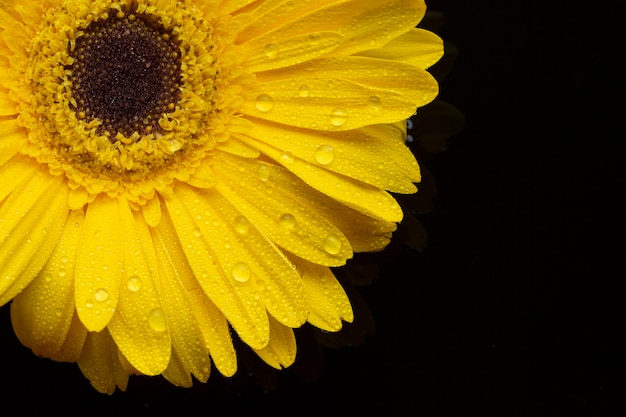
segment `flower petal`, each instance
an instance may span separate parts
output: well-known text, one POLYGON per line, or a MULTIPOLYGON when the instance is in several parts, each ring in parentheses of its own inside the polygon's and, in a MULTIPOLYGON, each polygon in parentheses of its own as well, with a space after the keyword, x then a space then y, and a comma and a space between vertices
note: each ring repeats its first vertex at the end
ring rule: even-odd
POLYGON ((314 35, 306 34, 297 36, 254 48, 246 56, 244 63, 248 71, 257 72, 292 66, 316 58, 334 50, 337 46, 341 44, 344 38, 341 34, 334 32, 319 32, 314 35))
POLYGON ((418 28, 412 30, 397 37, 381 48, 359 52, 357 55, 375 58, 405 62, 423 69, 429 68, 442 57, 444 50, 443 42, 441 38, 432 32, 418 28))
POLYGON ((267 346, 262 349, 254 349, 258 356, 271 366, 277 369, 285 368, 291 365, 295 360, 297 350, 295 337, 292 329, 283 325, 270 315, 270 340, 267 346))
POLYGON ((309 74, 298 72, 295 78, 262 82, 255 87, 243 92, 245 101, 242 112, 253 117, 281 123, 287 125, 319 130, 345 131, 373 124, 390 123, 409 118, 415 111, 415 105, 410 99, 392 91, 366 86, 348 80, 319 78, 313 73, 309 74), (373 96, 379 106, 377 111, 372 111, 372 100, 373 96))
POLYGON ((17 119, 10 119, 8 120, 0 121, 0 166, 4 165, 9 160, 17 153, 21 145, 27 136, 27 132, 17 124, 17 119))
MULTIPOLYGON (((349 242, 338 229, 327 220, 317 214, 309 203, 295 199, 286 177, 291 175, 284 169, 255 160, 251 161, 224 155, 216 155, 212 160, 216 174, 221 178, 217 190, 246 215, 236 220, 236 227, 246 227, 248 221, 280 247, 299 256, 324 265, 335 266, 343 265, 347 259, 353 257, 349 242), (337 249, 328 250, 324 245, 328 236, 335 236, 339 245, 337 249)), ((239 229, 244 236, 248 229, 239 229)), ((311 188, 305 194, 315 193, 311 188)))
POLYGON ((219 6, 221 10, 225 13, 233 13, 244 8, 249 5, 256 2, 258 0, 222 0, 219 6))
POLYGON ((342 327, 342 320, 349 322, 353 322, 354 316, 350 302, 345 292, 329 268, 311 263, 303 260, 293 260, 302 276, 303 281, 307 295, 310 314, 309 312, 308 322, 317 327, 327 331, 339 331, 342 327))
POLYGON ((65 217, 68 211, 67 202, 67 192, 62 178, 45 175, 25 176, 30 179, 21 187, 16 188, 0 206, 0 222, 2 226, 3 237, 0 241, 0 276, 5 277, 0 282, 0 305, 4 304, 14 297, 34 279, 46 262, 62 232, 65 217))
POLYGON ((253 146, 275 161, 281 164, 313 188, 346 205, 358 211, 374 218, 389 222, 400 222, 403 216, 402 211, 395 199, 383 190, 365 183, 331 172, 317 165, 302 160, 280 149, 266 144, 263 138, 254 138, 242 135, 239 139, 253 146))
MULTIPOLYGON (((151 242, 150 247, 146 246, 144 250, 148 254, 147 258, 154 275, 162 305, 169 325, 172 341, 172 356, 164 376, 169 379, 168 374, 173 379, 177 380, 179 385, 188 386, 186 381, 191 381, 191 374, 204 383, 208 378, 210 370, 209 350, 203 342, 203 337, 196 318, 190 305, 189 289, 183 283, 179 276, 181 272, 192 273, 183 257, 184 266, 173 264, 172 251, 159 233, 155 229, 141 228, 145 235, 141 237, 142 242, 151 242), (186 376, 182 379, 181 368, 186 376)), ((136 288, 138 281, 128 281, 136 288)))
POLYGON ((171 353, 171 325, 161 303, 150 263, 148 250, 153 248, 145 248, 145 239, 149 238, 150 234, 141 214, 134 216, 125 200, 118 200, 119 220, 118 228, 124 231, 122 238, 122 245, 118 250, 123 253, 123 274, 121 278, 124 285, 119 285, 119 300, 114 314, 108 326, 109 331, 120 351, 135 369, 146 375, 157 375, 167 368, 171 353), (141 283, 138 290, 136 283, 141 283))
POLYGON ((250 135, 257 139, 294 156, 294 157, 325 169, 383 189, 398 193, 412 193, 417 190, 413 183, 421 181, 419 167, 412 153, 404 143, 404 131, 386 125, 371 126, 344 132, 322 132, 279 125, 266 121, 258 120, 250 135), (388 155, 395 155, 391 159, 388 155))
POLYGON ((128 381, 128 373, 122 368, 118 355, 118 350, 107 329, 100 332, 91 332, 87 334, 82 353, 77 362, 82 372, 96 390, 102 393, 113 394, 117 386, 123 391, 126 389, 128 381))
POLYGON ((17 106, 15 102, 9 98, 9 95, 5 92, 0 91, 0 116, 11 116, 17 114, 17 106))
MULTIPOLYGON (((232 343, 228 322, 222 313, 206 295, 194 276, 169 216, 164 216, 163 220, 156 229, 152 230, 153 242, 157 259, 164 275, 173 280, 172 285, 181 286, 186 294, 188 304, 194 315, 194 321, 200 330, 205 347, 209 350, 211 356, 218 370, 225 376, 232 376, 237 368, 236 355, 232 343)), ((163 303, 167 306, 167 299, 163 303)))
POLYGON ((75 301, 78 314, 85 327, 90 331, 101 331, 110 321, 118 304, 119 294, 119 284, 123 275, 122 251, 125 247, 117 201, 101 194, 87 208, 79 246, 81 250, 77 251, 75 271, 75 301), (103 294, 98 296, 99 301, 95 299, 96 294, 103 294), (106 292, 106 297, 102 296, 106 292))
POLYGON ((242 214, 219 194, 212 190, 193 190, 182 184, 175 189, 176 199, 166 200, 175 227, 191 266, 208 296, 223 312, 245 342, 256 348, 262 348, 268 343, 269 329, 263 306, 282 323, 291 327, 299 327, 306 318, 306 309, 302 303, 303 297, 301 282, 291 265, 277 248, 254 228, 250 228, 244 239, 236 232, 235 221, 242 214))
MULTIPOLYGON (((267 315, 259 301, 254 299, 253 295, 246 291, 232 279, 230 272, 222 268, 218 258, 214 257, 212 245, 204 239, 188 207, 199 203, 199 199, 193 196, 189 202, 188 191, 181 195, 178 191, 185 186, 181 185, 175 189, 174 197, 165 200, 167 211, 163 213, 173 225, 179 240, 181 241, 184 252, 193 271, 206 295, 217 305, 243 340, 249 345, 261 348, 268 343, 269 335, 269 325, 267 321, 267 315)), ((215 235, 219 235, 219 231, 215 231, 215 235)))
POLYGON ((57 245, 45 266, 29 286, 24 289, 13 301, 11 308, 13 326, 17 336, 23 344, 31 348, 36 355, 54 358, 59 356, 68 334, 75 310, 74 299, 74 262, 80 236, 80 230, 84 216, 82 211, 72 211, 67 219, 57 245))
MULTIPOLYGON (((302 94, 302 85, 307 87, 306 93, 311 97, 316 97, 318 93, 308 80, 313 77, 322 80, 343 80, 358 84, 373 89, 378 89, 399 94, 402 98, 411 102, 413 111, 415 107, 422 106, 432 101, 438 94, 438 83, 428 72, 421 68, 410 64, 390 60, 361 56, 349 56, 317 59, 288 68, 284 68, 259 74, 257 78, 261 83, 265 83, 291 80, 296 82, 300 87, 298 93, 302 94)), ((367 109, 371 117, 369 125, 377 123, 378 113, 383 112, 388 105, 384 96, 377 95, 372 89, 372 95, 367 98, 367 109)))
POLYGON ((274 9, 265 19, 259 18, 250 24, 254 26, 254 30, 241 32, 236 42, 252 48, 266 45, 277 40, 288 38, 305 33, 326 32, 338 32, 345 37, 344 43, 332 53, 339 55, 348 55, 373 46, 382 46, 401 34, 416 26, 423 16, 426 8, 423 0, 373 0, 329 1, 312 2, 304 0, 295 0, 289 5, 281 6, 287 8, 279 20, 274 9))

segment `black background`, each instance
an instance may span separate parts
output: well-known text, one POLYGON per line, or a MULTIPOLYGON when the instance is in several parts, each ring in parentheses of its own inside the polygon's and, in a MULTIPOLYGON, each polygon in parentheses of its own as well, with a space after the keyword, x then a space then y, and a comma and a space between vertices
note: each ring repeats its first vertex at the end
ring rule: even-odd
MULTIPOLYGON (((432 211, 419 217, 430 239, 424 252, 395 246, 390 256, 378 256, 380 275, 373 283, 357 288, 375 321, 376 331, 354 345, 336 349, 323 348, 323 373, 311 382, 285 370, 269 385, 256 383, 260 373, 241 369, 237 381, 226 381, 215 372, 207 384, 188 389, 175 388, 157 378, 131 377, 128 389, 110 397, 94 391, 74 364, 60 364, 35 357, 15 339, 9 322, 8 306, 2 307, 0 329, 2 356, 3 408, 90 416, 117 413, 229 415, 354 415, 374 413, 414 416, 560 416, 561 320, 557 321, 560 277, 585 276, 592 279, 604 273, 590 266, 595 254, 609 261, 618 250, 605 247, 602 233, 608 229, 617 235, 624 222, 615 225, 608 219, 619 210, 617 172, 623 160, 623 147, 604 142, 607 116, 589 68, 605 60, 592 38, 563 30, 562 25, 576 27, 584 21, 562 14, 556 19, 534 2, 430 0, 430 10, 443 12, 447 20, 436 32, 460 50, 452 71, 441 85, 441 98, 462 110, 467 122, 463 131, 448 140, 447 150, 424 161, 436 181, 438 191, 432 211), (577 65, 560 65, 562 57, 573 58, 577 65), (598 218, 590 213, 601 206, 605 215, 598 218)), ((569 368, 583 378, 571 403, 584 415, 607 415, 601 358, 598 365, 579 360, 569 368)), ((588 340, 604 340, 604 334, 584 312, 600 295, 590 291, 576 314, 580 357, 601 355, 601 349, 588 340)))

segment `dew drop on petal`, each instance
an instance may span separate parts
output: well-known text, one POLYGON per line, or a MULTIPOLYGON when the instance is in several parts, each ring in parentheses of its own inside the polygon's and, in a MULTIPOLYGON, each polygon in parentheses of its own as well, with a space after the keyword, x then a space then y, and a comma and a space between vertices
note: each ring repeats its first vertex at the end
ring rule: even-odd
POLYGON ((368 104, 370 109, 377 111, 381 109, 382 105, 381 99, 377 96, 371 96, 370 98, 369 96, 368 104))
POLYGON ((195 227, 196 228, 193 228, 192 232, 195 237, 201 237, 202 235, 201 230, 199 228, 195 227))
POLYGON ((343 125, 347 122, 348 114, 346 110, 341 108, 336 108, 331 112, 330 117, 330 121, 333 126, 338 127, 343 125))
POLYGON ((308 86, 304 84, 299 87, 298 94, 301 97, 309 97, 310 95, 310 90, 308 86))
POLYGON ((153 331, 158 332, 164 332, 167 328, 167 323, 166 319, 165 314, 162 308, 158 307, 151 310, 148 316, 148 324, 153 331))
POLYGON ((278 47, 275 43, 270 43, 265 46, 263 51, 266 56, 271 59, 273 59, 277 57, 278 53, 278 47))
POLYGON ((294 157, 292 153, 287 151, 280 156, 280 161, 285 164, 290 164, 294 162, 294 157))
POLYGON ((95 300, 99 302, 103 302, 107 300, 109 296, 109 294, 107 290, 103 288, 99 288, 101 289, 96 290, 94 294, 94 296, 95 300))
POLYGON ((92 300, 87 300, 85 303, 85 307, 89 309, 93 308, 94 304, 92 300))
POLYGON ((258 178, 262 181, 267 181, 270 175, 270 168, 267 164, 263 163, 262 162, 257 169, 256 173, 258 178))
POLYGON ((239 234, 243 235, 247 233, 249 229, 250 225, 250 223, 248 219, 244 216, 239 216, 235 219, 234 224, 235 229, 239 234))
POLYGON ((292 214, 286 213, 280 216, 279 220, 279 224, 282 229, 286 231, 289 231, 294 229, 297 223, 295 218, 292 214))
POLYGON ((142 283, 139 277, 133 276, 128 279, 127 284, 127 288, 131 291, 136 292, 140 290, 141 288, 142 283))
POLYGON ((58 276, 61 277, 65 277, 67 274, 66 270, 64 269, 66 268, 60 268, 58 271, 58 276))
POLYGON ((262 112, 267 112, 271 111, 274 106, 274 101, 270 95, 266 94, 261 94, 257 96, 255 104, 257 109, 258 110, 262 112))
POLYGON ((322 145, 317 148, 315 154, 315 158, 317 162, 323 165, 328 165, 333 161, 335 154, 333 147, 329 145, 322 145))
POLYGON ((318 33, 312 33, 308 35, 309 42, 311 45, 315 45, 319 43, 321 39, 321 35, 318 33))
POLYGON ((342 245, 341 240, 337 235, 333 234, 329 234, 325 239, 323 243, 323 247, 326 252, 332 255, 337 255, 341 250, 342 245))
POLYGON ((246 282, 250 279, 251 275, 251 271, 249 267, 246 263, 242 262, 237 262, 233 267, 231 271, 232 277, 237 281, 242 283, 246 282))

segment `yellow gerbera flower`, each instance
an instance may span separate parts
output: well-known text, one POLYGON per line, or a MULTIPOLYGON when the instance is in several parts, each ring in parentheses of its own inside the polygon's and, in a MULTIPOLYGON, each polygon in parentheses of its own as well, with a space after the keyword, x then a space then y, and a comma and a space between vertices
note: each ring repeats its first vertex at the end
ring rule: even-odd
POLYGON ((403 213, 389 192, 413 193, 420 178, 417 162, 405 145, 405 119, 437 95, 437 82, 424 70, 440 58, 443 48, 439 37, 415 27, 426 11, 422 0, 0 0, 0 306, 10 301, 13 326, 21 342, 38 354, 59 361, 75 361, 97 391, 109 393, 126 387, 129 374, 162 375, 176 385, 190 386, 193 377, 206 382, 212 364, 227 377, 236 371, 236 357, 231 340, 231 330, 276 369, 292 363, 297 349, 292 329, 308 323, 333 332, 353 318, 349 300, 329 268, 345 264, 355 251, 377 251, 387 244, 403 213))

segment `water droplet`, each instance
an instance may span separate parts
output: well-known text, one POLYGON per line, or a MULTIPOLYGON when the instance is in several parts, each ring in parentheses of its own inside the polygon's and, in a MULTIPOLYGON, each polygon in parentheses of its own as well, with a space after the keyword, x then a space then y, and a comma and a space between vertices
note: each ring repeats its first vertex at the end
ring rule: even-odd
POLYGON ((315 154, 315 158, 317 162, 323 165, 328 165, 333 161, 335 154, 334 149, 329 145, 322 145, 317 148, 315 154))
POLYGON ((330 121, 333 126, 338 127, 343 125, 347 122, 348 114, 346 110, 341 108, 336 108, 331 112, 330 117, 330 121))
POLYGON ((65 264, 66 263, 69 261, 69 258, 65 256, 61 257, 60 261, 65 264))
POLYGON ((57 317, 61 316, 62 312, 62 309, 60 308, 56 308, 55 311, 56 316, 59 316, 57 317))
POLYGON ((370 109, 377 111, 381 109, 382 105, 381 99, 377 96, 371 96, 370 98, 369 96, 368 104, 370 109))
POLYGON ((278 47, 276 44, 270 43, 265 46, 263 51, 266 56, 271 59, 273 59, 277 57, 278 53, 278 47))
POLYGON ((136 292, 140 290, 141 288, 142 283, 140 279, 140 278, 133 276, 128 279, 127 284, 127 288, 131 291, 136 292))
POLYGON ((96 290, 94 294, 94 299, 95 297, 96 301, 103 302, 107 300, 109 296, 109 294, 107 290, 103 288, 99 288, 101 289, 96 290))
POLYGON ((280 161, 285 164, 290 164, 294 162, 294 157, 292 153, 287 151, 280 156, 280 161))
POLYGON ((182 141, 179 140, 179 139, 173 138, 169 140, 168 140, 166 145, 168 150, 173 153, 181 149, 183 145, 182 141))
POLYGON ((328 253, 332 255, 337 255, 341 250, 342 245, 341 240, 337 235, 333 234, 329 234, 325 239, 323 245, 324 250, 328 253))
POLYGON ((92 300, 87 300, 85 303, 85 307, 89 309, 93 308, 94 305, 92 300))
POLYGON ((240 234, 245 234, 249 231, 250 224, 249 220, 244 216, 239 216, 235 219, 234 224, 235 230, 240 234))
POLYGON ((231 273, 234 279, 239 282, 246 282, 250 279, 251 275, 251 271, 249 267, 246 263, 242 262, 238 262, 232 267, 231 273))
POLYGON ((286 231, 289 231, 294 229, 296 225, 296 219, 292 214, 286 213, 280 216, 279 220, 279 224, 282 229, 286 231))
POLYGON ((167 328, 167 323, 164 311, 158 307, 151 310, 148 316, 148 323, 151 329, 157 332, 164 332, 167 328))
POLYGON ((199 228, 195 227, 196 228, 193 228, 192 232, 194 236, 199 238, 200 237, 202 236, 201 230, 199 228))
POLYGON ((302 85, 299 87, 298 94, 301 97, 309 97, 310 93, 310 90, 308 86, 306 85, 302 85))
POLYGON ((274 105, 274 101, 270 95, 266 94, 261 94, 257 96, 255 104, 257 109, 258 110, 262 112, 267 112, 271 111, 274 105))
POLYGON ((256 173, 257 173, 257 177, 262 181, 267 181, 270 175, 270 168, 268 164, 263 163, 259 165, 259 166, 256 173))
POLYGON ((308 35, 309 42, 313 45, 315 45, 319 43, 321 39, 321 35, 318 33, 312 33, 308 35))

